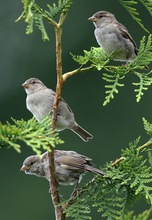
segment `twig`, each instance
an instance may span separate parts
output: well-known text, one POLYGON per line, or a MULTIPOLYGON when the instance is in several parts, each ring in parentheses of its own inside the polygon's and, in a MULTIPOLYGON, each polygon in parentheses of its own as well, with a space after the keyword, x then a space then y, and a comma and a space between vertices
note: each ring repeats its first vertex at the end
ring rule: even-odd
POLYGON ((142 145, 137 148, 139 151, 144 149, 145 148, 150 147, 148 146, 152 145, 152 139, 150 139, 150 140, 146 142, 146 143, 142 145))
MULTIPOLYGON (((138 147, 137 150, 141 151, 142 150, 145 148, 150 147, 148 146, 152 145, 152 139, 151 139, 144 144, 138 147)), ((114 166, 120 162, 121 161, 125 159, 125 157, 121 156, 123 157, 119 157, 121 158, 115 160, 112 164, 111 166, 113 167, 114 166)))
POLYGON ((92 69, 95 67, 90 66, 89 67, 81 68, 81 67, 72 71, 68 72, 64 74, 63 75, 63 81, 65 82, 67 78, 68 78, 78 73, 87 71, 92 69))
POLYGON ((121 158, 115 160, 112 164, 111 166, 113 167, 114 166, 120 162, 120 161, 125 160, 125 157, 121 156, 123 157, 119 157, 121 158))

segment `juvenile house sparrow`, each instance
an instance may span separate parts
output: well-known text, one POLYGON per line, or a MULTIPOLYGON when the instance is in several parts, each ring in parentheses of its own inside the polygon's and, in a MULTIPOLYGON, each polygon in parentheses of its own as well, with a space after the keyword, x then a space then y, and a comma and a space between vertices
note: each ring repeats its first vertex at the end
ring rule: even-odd
POLYGON ((134 41, 128 31, 122 24, 118 22, 113 14, 109 12, 105 11, 100 11, 96 13, 93 16, 88 19, 89 20, 93 22, 95 26, 95 32, 94 32, 96 39, 98 43, 105 52, 108 56, 109 55, 113 52, 118 52, 114 58, 114 60, 119 61, 125 61, 127 65, 127 63, 132 61, 136 58, 138 51, 137 47, 134 41))
MULTIPOLYGON (((94 167, 90 161, 91 161, 91 159, 83 155, 81 155, 74 151, 55 150, 54 153, 55 169, 56 175, 56 179, 60 185, 70 185, 77 184, 81 181, 82 177, 83 174, 87 171, 91 172, 104 176, 105 174, 104 172, 94 167)), ((35 175, 39 177, 43 177, 47 179, 49 181, 50 174, 49 169, 48 153, 46 152, 40 157, 37 155, 35 155, 27 157, 23 163, 23 165, 20 170, 25 172, 27 174, 35 175)))
MULTIPOLYGON (((52 90, 46 87, 39 79, 35 78, 31 78, 27 80, 21 85, 24 87, 27 94, 26 103, 27 108, 33 115, 38 121, 40 121, 46 116, 50 113, 51 113, 53 108, 54 98, 56 93, 52 90)), ((88 132, 81 127, 76 123, 74 115, 72 111, 66 102, 61 98, 59 102, 58 114, 57 118, 56 127, 58 131, 61 131, 65 129, 70 129, 74 132, 83 140, 87 142, 88 140, 93 138, 93 136, 88 132)))

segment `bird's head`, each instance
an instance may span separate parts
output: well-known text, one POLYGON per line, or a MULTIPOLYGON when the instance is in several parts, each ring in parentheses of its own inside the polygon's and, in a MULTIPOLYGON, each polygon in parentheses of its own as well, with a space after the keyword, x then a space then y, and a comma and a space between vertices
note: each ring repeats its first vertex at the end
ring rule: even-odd
POLYGON ((21 85, 24 87, 24 88, 27 94, 31 94, 32 93, 40 90, 46 86, 38 79, 36 78, 31 78, 27 80, 21 85))
POLYGON ((41 158, 37 155, 32 155, 34 156, 30 156, 25 159, 21 168, 20 171, 23 171, 27 174, 38 175, 40 170, 41 162, 41 158))
POLYGON ((94 15, 89 18, 88 19, 88 20, 93 22, 95 26, 95 27, 99 27, 101 24, 105 23, 105 24, 116 20, 113 14, 109 12, 105 11, 100 11, 94 14, 94 15))

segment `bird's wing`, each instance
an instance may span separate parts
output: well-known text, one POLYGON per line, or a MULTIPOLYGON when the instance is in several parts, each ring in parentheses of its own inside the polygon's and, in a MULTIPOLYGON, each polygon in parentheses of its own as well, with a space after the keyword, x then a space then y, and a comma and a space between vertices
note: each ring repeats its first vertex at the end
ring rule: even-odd
POLYGON ((59 104, 59 108, 62 109, 62 112, 68 113, 70 113, 68 112, 73 113, 72 110, 63 98, 61 96, 59 104))
POLYGON ((136 44, 131 36, 125 26, 119 23, 120 24, 116 24, 119 25, 120 30, 122 35, 125 39, 129 39, 132 43, 134 47, 134 51, 137 56, 138 50, 137 45, 136 44))
POLYGON ((73 170, 85 169, 85 165, 87 164, 91 165, 91 163, 87 161, 85 157, 70 155, 70 156, 68 155, 64 156, 66 155, 59 157, 55 159, 55 162, 60 166, 66 169, 73 170))

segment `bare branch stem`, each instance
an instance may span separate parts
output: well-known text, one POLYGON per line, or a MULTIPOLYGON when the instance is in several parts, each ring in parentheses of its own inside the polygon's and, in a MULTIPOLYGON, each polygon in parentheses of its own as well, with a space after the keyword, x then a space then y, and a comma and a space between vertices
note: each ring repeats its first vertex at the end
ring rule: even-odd
POLYGON ((144 149, 145 148, 150 147, 148 146, 152 145, 152 139, 151 139, 144 144, 138 147, 138 149, 139 151, 144 149))
MULTIPOLYGON (((58 24, 56 23, 54 23, 55 32, 56 40, 56 69, 57 75, 56 94, 54 100, 53 110, 52 117, 52 128, 55 129, 56 125, 57 118, 57 114, 59 102, 61 95, 62 87, 63 83, 62 70, 62 49, 61 44, 62 26, 63 22, 66 16, 65 14, 61 14, 60 19, 58 24)), ((55 171, 54 154, 54 150, 51 146, 51 152, 48 153, 49 157, 50 178, 50 189, 53 205, 54 205, 55 213, 56 220, 65 220, 66 216, 65 217, 65 213, 63 213, 63 207, 59 205, 60 201, 59 191, 59 187, 57 182, 56 180, 55 171)))
POLYGON ((120 161, 125 160, 125 157, 121 156, 123 157, 119 157, 121 158, 115 160, 112 164, 111 166, 113 167, 114 166, 120 162, 120 161))
POLYGON ((81 67, 72 71, 68 72, 64 74, 63 75, 63 81, 65 82, 67 78, 68 78, 78 73, 87 71, 91 69, 93 69, 93 67, 91 66, 83 68, 81 68, 81 67))

